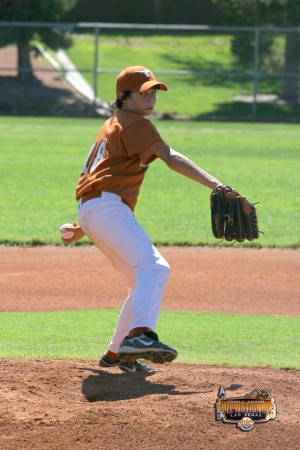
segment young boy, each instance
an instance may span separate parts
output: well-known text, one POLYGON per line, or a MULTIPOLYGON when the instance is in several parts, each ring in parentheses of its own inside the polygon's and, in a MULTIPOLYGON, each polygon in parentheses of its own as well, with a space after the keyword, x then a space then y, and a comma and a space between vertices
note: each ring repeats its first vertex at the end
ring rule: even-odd
POLYGON ((128 295, 121 310, 117 326, 107 351, 101 358, 99 363, 101 367, 116 367, 128 371, 146 371, 151 369, 146 365, 140 362, 140 358, 157 363, 172 362, 177 356, 177 350, 159 341, 155 329, 159 311, 170 269, 167 262, 153 245, 148 236, 133 215, 140 188, 149 165, 157 158, 162 159, 170 169, 213 190, 223 183, 206 172, 180 153, 170 148, 163 140, 151 121, 147 118, 154 110, 158 90, 167 91, 167 86, 156 79, 150 70, 142 66, 131 66, 122 71, 116 79, 116 114, 103 124, 85 162, 77 184, 76 197, 79 203, 78 208, 79 226, 75 223, 74 228, 66 229, 75 232, 74 237, 63 242, 75 242, 86 234, 107 257, 115 268, 123 274, 127 283, 128 295))

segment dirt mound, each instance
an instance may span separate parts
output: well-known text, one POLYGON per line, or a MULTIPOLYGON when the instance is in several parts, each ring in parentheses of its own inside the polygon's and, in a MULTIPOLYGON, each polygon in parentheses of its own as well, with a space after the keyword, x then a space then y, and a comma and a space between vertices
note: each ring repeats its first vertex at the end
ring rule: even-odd
POLYGON ((225 448, 248 449, 297 449, 299 444, 299 432, 298 419, 300 414, 299 397, 299 372, 253 368, 249 369, 177 364, 165 365, 153 375, 121 373, 118 369, 100 370, 95 361, 2 360, 0 368, 1 388, 0 394, 1 436, 1 448, 5 450, 20 449, 52 450, 95 449, 116 450, 121 448, 136 450, 144 449, 171 450, 178 448, 192 450, 225 448), (268 388, 278 404, 278 416, 273 422, 258 424, 248 433, 238 430, 236 426, 215 421, 214 405, 220 384, 224 386, 228 396, 247 395, 252 387, 268 388))
MULTIPOLYGON (((264 368, 237 368, 179 364, 175 363, 159 366, 157 372, 128 374, 116 369, 100 369, 97 361, 33 360, 2 359, 0 367, 0 440, 2 450, 41 450, 134 449, 172 450, 179 448, 186 450, 201 450, 223 448, 281 450, 294 450, 299 447, 300 433, 298 424, 300 413, 299 397, 300 385, 299 372, 264 368), (242 432, 234 426, 215 421, 214 404, 221 384, 229 396, 247 395, 254 389, 268 389, 277 401, 278 414, 274 421, 257 425, 249 432, 242 432)), ((298 278, 300 258, 300 250, 259 250, 255 249, 166 247, 159 249, 170 263, 172 273, 163 304, 164 308, 235 313, 283 314, 300 315, 298 278)), ((32 311, 111 307, 120 307, 125 291, 123 281, 94 246, 71 247, 0 247, 1 272, 0 277, 0 302, 2 311, 32 311)))

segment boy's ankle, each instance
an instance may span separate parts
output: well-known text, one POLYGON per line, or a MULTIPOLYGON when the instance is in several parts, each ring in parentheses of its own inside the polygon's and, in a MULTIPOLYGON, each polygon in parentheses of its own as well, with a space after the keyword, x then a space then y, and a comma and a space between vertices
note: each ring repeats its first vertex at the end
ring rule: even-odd
POLYGON ((109 350, 106 352, 106 356, 112 361, 115 361, 117 358, 116 353, 113 352, 109 350))
POLYGON ((131 337, 136 336, 141 334, 145 331, 153 331, 148 327, 138 327, 133 329, 129 332, 129 336, 131 337))

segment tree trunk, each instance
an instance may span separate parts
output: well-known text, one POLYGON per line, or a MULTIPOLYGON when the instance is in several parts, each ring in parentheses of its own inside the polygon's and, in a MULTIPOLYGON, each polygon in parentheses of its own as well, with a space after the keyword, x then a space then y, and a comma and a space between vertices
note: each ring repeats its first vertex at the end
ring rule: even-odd
POLYGON ((25 83, 29 81, 36 81, 36 79, 33 73, 32 67, 30 59, 30 47, 28 43, 26 42, 20 42, 16 45, 18 45, 18 79, 20 83, 25 83))
POLYGON ((285 53, 285 78, 284 76, 282 95, 283 99, 289 102, 296 103, 299 101, 298 86, 299 77, 298 70, 299 64, 300 42, 299 34, 295 32, 290 32, 286 34, 285 53), (293 76, 289 75, 289 73, 295 74, 293 76))

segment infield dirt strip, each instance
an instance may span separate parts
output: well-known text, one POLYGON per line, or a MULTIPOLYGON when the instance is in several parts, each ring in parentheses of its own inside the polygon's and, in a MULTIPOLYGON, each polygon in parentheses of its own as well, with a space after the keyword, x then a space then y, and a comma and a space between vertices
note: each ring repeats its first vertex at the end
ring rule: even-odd
MULTIPOLYGON (((267 368, 237 368, 173 363, 161 366, 154 374, 127 374, 115 369, 108 370, 100 369, 97 361, 63 360, 28 360, 2 359, 0 369, 0 448, 5 450, 34 449, 38 450, 105 449, 189 449, 300 449, 299 419, 300 415, 300 372, 291 370, 275 370, 267 368), (242 432, 234 426, 215 421, 214 405, 220 384, 224 386, 228 396, 246 395, 254 389, 268 389, 275 398, 278 410, 276 420, 263 424, 258 424, 249 432, 242 432)), ((164 247, 159 249, 170 264, 172 270, 162 307, 168 309, 254 314, 300 315, 299 288, 300 250, 164 247)), ((5 247, 0 247, 1 272, 0 277, 0 299, 1 311, 49 311, 115 307, 120 308, 126 292, 122 277, 114 271, 101 253, 94 246, 74 247, 5 247)))

